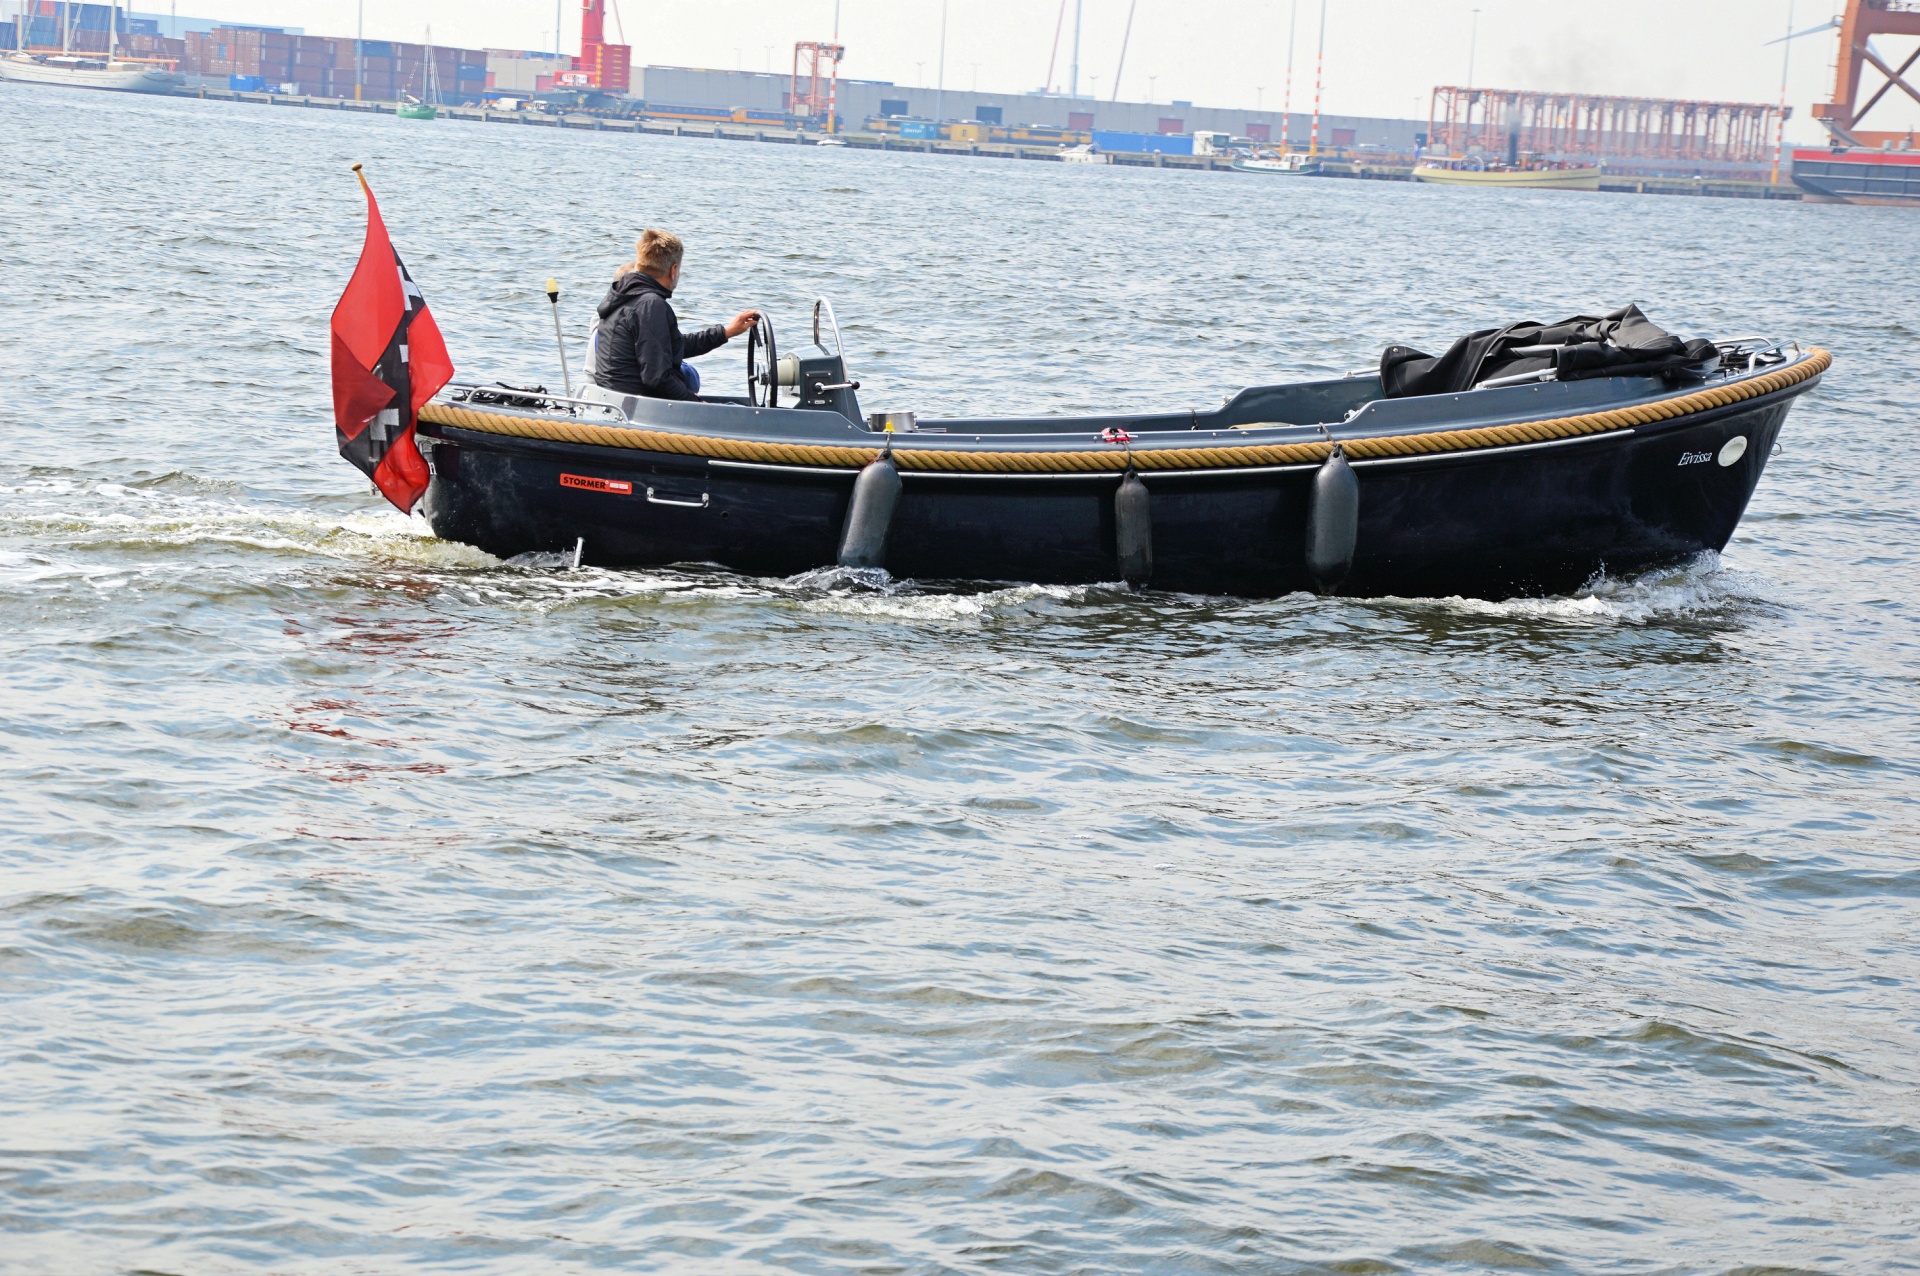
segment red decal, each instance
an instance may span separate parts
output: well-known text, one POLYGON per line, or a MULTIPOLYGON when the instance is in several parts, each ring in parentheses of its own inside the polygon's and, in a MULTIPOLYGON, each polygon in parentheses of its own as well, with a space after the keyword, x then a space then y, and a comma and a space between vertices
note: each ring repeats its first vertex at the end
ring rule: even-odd
POLYGON ((632 482, 581 476, 562 472, 559 485, 586 490, 616 494, 631 494, 633 490, 632 482))

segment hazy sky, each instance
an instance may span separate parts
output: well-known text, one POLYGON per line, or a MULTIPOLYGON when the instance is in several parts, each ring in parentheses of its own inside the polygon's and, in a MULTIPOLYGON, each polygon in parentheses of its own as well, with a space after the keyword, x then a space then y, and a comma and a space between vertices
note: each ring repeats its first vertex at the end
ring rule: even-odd
MULTIPOLYGON (((1327 25, 1325 110, 1337 113, 1425 117, 1432 86, 1466 81, 1474 9, 1480 10, 1473 82, 1493 86, 1771 102, 1780 96, 1781 48, 1761 46, 1786 31, 1789 0, 1329 0, 1327 25)), ((1129 99, 1187 99, 1203 105, 1279 107, 1286 80, 1290 0, 1083 0, 1082 91, 1110 97, 1130 2, 1137 6, 1121 91, 1129 99)), ((832 36, 834 0, 616 0, 637 62, 761 70, 789 67, 793 42, 832 36)), ((1030 91, 1044 82, 1060 0, 948 0, 946 86, 951 90, 1030 91)), ((540 0, 366 0, 367 37, 417 39, 430 22, 438 42, 474 47, 552 47, 555 7, 540 0)), ((849 51, 842 70, 850 77, 932 83, 938 63, 942 0, 841 0, 841 39, 849 51)), ((319 34, 353 34, 357 0, 181 0, 181 12, 219 19, 302 26, 319 34)), ((1826 33, 1795 41, 1789 96, 1802 137, 1818 135, 1806 118, 1809 104, 1828 99, 1837 37, 1826 33)), ((1310 109, 1319 1, 1300 0, 1293 91, 1294 109, 1310 109)), ((1840 8, 1836 0, 1795 0, 1795 29, 1816 25, 1840 8)), ((1915 127, 1920 115, 1910 102, 1872 116, 1872 128, 1915 127)), ((562 0, 564 46, 577 49, 579 0, 562 0)), ((1063 36, 1055 83, 1064 85, 1070 36, 1063 36)))

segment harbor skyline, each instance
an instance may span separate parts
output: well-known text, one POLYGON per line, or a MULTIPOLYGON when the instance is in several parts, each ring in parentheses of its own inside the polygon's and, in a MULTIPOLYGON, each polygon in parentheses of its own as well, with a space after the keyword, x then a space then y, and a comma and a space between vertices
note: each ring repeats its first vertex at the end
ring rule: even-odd
MULTIPOLYGON (((1324 109, 1329 113, 1424 119, 1432 88, 1443 84, 1771 103, 1780 94, 1780 51, 1764 46, 1787 29, 1787 0, 1698 0, 1677 6, 1625 0, 1599 13, 1539 10, 1512 0, 1344 0, 1328 6, 1324 109)), ((1119 100, 1275 109, 1285 101, 1289 3, 1213 0, 1185 6, 1140 3, 1127 31, 1129 6, 1120 0, 1083 0, 1080 96, 1106 101, 1119 100)), ((619 29, 634 48, 634 63, 782 73, 791 66, 793 43, 832 35, 834 0, 785 5, 768 0, 722 0, 710 6, 636 9, 619 29)), ((1065 92, 1071 63, 1072 4, 1062 25, 1056 0, 951 0, 948 7, 944 85, 949 92, 1031 93, 1050 77, 1053 91, 1065 92)), ((446 41, 474 47, 553 48, 556 11, 561 19, 559 46, 570 53, 579 47, 578 3, 414 0, 365 10, 367 39, 413 39, 430 22, 446 41)), ((892 5, 873 0, 840 0, 844 77, 939 87, 942 11, 938 3, 892 5)), ((359 0, 192 0, 180 17, 304 28, 313 34, 352 35, 359 19, 359 0)), ((1831 35, 1798 40, 1788 78, 1789 139, 1806 142, 1822 136, 1807 107, 1825 99, 1831 83, 1831 35)), ((1314 5, 1303 5, 1291 96, 1295 111, 1312 110, 1314 5)), ((1920 126, 1920 108, 1904 103, 1883 107, 1893 128, 1920 126)), ((1819 20, 1802 10, 1800 29, 1819 20)))

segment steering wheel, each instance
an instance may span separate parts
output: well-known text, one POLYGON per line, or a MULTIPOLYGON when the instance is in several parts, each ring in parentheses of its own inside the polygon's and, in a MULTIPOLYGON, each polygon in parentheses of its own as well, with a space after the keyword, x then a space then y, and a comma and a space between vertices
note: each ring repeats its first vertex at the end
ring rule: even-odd
POLYGON ((778 407, 778 354, 773 326, 766 312, 762 309, 748 333, 747 358, 748 400, 754 406, 778 407))

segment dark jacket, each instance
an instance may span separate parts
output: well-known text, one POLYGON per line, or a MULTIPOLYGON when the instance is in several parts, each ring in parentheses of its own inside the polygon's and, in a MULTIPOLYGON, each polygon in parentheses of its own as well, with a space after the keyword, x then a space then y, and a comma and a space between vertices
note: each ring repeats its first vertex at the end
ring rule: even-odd
POLYGON ((600 324, 595 382, 616 392, 687 401, 696 396, 680 369, 681 362, 708 352, 728 342, 723 326, 715 325, 682 335, 670 299, 673 293, 646 273, 634 269, 616 280, 598 309, 600 324))

